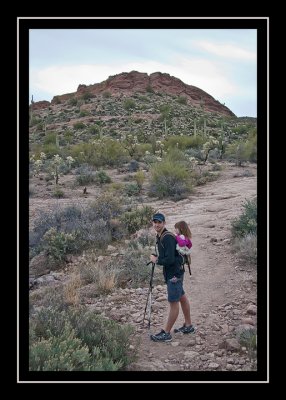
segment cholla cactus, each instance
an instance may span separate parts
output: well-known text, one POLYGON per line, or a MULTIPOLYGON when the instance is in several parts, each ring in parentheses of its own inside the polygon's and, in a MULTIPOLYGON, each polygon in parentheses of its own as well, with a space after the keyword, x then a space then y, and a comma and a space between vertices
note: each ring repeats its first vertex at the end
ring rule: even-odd
POLYGON ((55 180, 55 184, 57 185, 59 180, 59 168, 62 163, 63 165, 63 159, 57 153, 56 156, 55 154, 51 163, 52 172, 52 176, 53 174, 55 180))
POLYGON ((69 155, 66 159, 67 164, 68 164, 69 169, 71 169, 72 162, 73 163, 76 161, 70 156, 69 155))
POLYGON ((43 163, 45 162, 46 158, 47 158, 45 153, 43 152, 40 153, 40 158, 43 163))
POLYGON ((134 155, 137 151, 138 143, 138 139, 136 135, 128 134, 129 135, 122 134, 121 136, 120 143, 125 150, 129 153, 130 157, 133 157, 134 155))
POLYGON ((212 136, 210 136, 208 141, 203 144, 203 148, 202 153, 203 151, 204 157, 205 157, 204 162, 206 162, 210 151, 215 148, 219 146, 219 141, 212 136))
POLYGON ((39 159, 35 161, 34 164, 35 175, 38 176, 43 166, 43 164, 42 160, 39 159))

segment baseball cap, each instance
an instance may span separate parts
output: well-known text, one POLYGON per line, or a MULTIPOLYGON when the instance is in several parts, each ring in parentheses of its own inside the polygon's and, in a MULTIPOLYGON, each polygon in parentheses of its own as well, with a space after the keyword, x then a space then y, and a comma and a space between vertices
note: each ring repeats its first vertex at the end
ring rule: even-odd
POLYGON ((153 215, 152 220, 153 221, 157 220, 163 222, 165 222, 165 217, 164 215, 160 213, 157 213, 153 215))

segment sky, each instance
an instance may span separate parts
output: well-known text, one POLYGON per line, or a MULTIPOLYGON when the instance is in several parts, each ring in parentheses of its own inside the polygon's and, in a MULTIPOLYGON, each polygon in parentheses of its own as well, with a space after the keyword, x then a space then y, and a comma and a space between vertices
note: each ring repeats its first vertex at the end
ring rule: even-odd
POLYGON ((69 93, 76 92, 79 84, 89 85, 102 82, 110 76, 133 70, 150 74, 156 72, 167 73, 181 80, 186 84, 195 86, 205 91, 226 106, 238 117, 246 116, 257 117, 257 29, 29 29, 29 97, 35 101, 47 100, 51 101, 54 96, 69 93))

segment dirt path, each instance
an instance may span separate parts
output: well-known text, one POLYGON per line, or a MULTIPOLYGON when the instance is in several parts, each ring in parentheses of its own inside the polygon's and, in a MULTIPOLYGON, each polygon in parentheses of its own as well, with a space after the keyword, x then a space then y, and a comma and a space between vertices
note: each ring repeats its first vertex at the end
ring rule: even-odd
MULTIPOLYGON (((230 233, 231 221, 240 214, 243 209, 242 205, 246 199, 253 199, 256 195, 256 169, 251 167, 252 176, 234 176, 242 173, 243 169, 229 166, 222 171, 218 180, 199 188, 194 196, 186 200, 176 203, 171 202, 157 203, 151 204, 166 215, 166 227, 173 231, 174 222, 184 219, 190 223, 193 236, 192 265, 192 277, 186 271, 184 286, 186 292, 191 302, 191 312, 193 324, 197 327, 197 333, 193 335, 172 334, 174 340, 170 343, 154 343, 149 339, 147 328, 140 330, 142 342, 140 348, 139 360, 130 368, 138 370, 246 370, 251 368, 248 358, 244 356, 232 358, 232 352, 224 350, 222 344, 225 339, 233 337, 237 325, 251 321, 252 326, 256 324, 256 315, 249 320, 249 312, 247 307, 256 305, 256 271, 240 267, 230 247, 230 233)), ((168 312, 168 303, 164 301, 157 302, 158 297, 162 297, 162 290, 156 295, 156 287, 153 300, 154 308, 152 314, 151 333, 158 333, 163 326, 168 312)), ((183 321, 181 309, 180 314, 175 326, 181 326, 183 321)))
MULTIPOLYGON (((180 202, 160 201, 148 203, 166 215, 166 227, 173 232, 174 223, 182 219, 190 223, 193 236, 192 263, 192 277, 186 270, 184 288, 190 300, 192 321, 197 328, 196 335, 172 334, 174 340, 169 343, 156 343, 150 340, 148 328, 142 325, 142 319, 146 302, 148 287, 133 289, 120 289, 109 295, 107 300, 102 301, 92 297, 85 302, 93 310, 114 319, 123 324, 127 323, 133 325, 136 331, 135 338, 141 341, 138 360, 128 368, 132 371, 225 371, 248 371, 256 369, 256 361, 250 357, 249 349, 239 347, 237 342, 232 342, 239 328, 246 325, 256 327, 256 271, 249 267, 243 267, 231 250, 231 221, 242 213, 244 201, 252 199, 256 196, 257 175, 256 177, 256 165, 240 168, 225 163, 217 180, 197 188, 195 194, 180 202)), ((151 333, 158 333, 164 326, 168 311, 165 286, 155 286, 152 293, 151 333)), ((59 201, 49 198, 31 198, 30 203, 30 216, 31 224, 39 210, 46 210, 80 201, 83 207, 94 194, 91 187, 89 199, 80 197, 71 190, 69 198, 59 201)), ((175 327, 181 326, 184 320, 181 311, 175 327)))

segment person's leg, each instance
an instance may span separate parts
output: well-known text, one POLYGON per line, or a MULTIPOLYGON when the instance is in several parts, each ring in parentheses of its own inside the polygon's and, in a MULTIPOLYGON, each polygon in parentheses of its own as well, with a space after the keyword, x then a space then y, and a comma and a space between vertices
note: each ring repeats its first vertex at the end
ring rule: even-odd
POLYGON ((182 310, 185 320, 185 326, 190 326, 191 324, 190 306, 190 303, 186 295, 185 294, 180 298, 180 302, 182 310))
POLYGON ((178 317, 179 313, 179 302, 169 302, 169 306, 170 306, 168 318, 165 328, 165 332, 170 333, 171 330, 178 317))
POLYGON ((178 317, 179 313, 179 305, 180 299, 184 293, 182 282, 182 279, 174 277, 173 278, 168 280, 167 285, 167 290, 169 306, 170 307, 167 322, 165 327, 165 331, 169 333, 171 330, 178 317))

